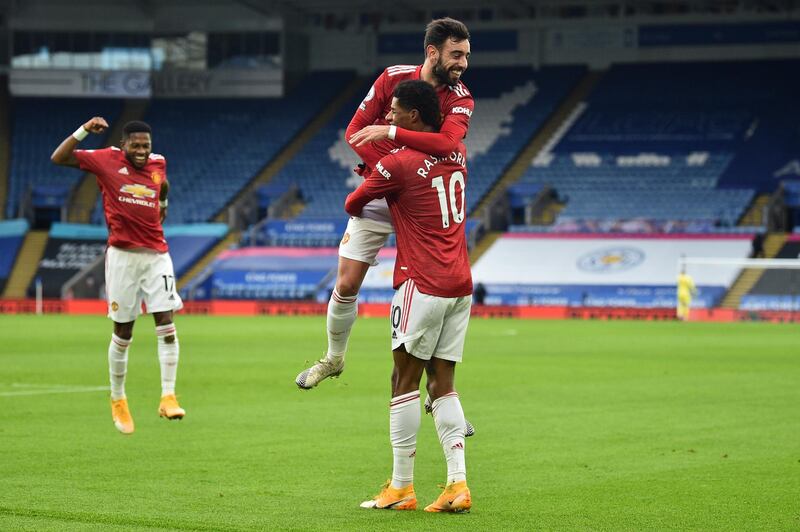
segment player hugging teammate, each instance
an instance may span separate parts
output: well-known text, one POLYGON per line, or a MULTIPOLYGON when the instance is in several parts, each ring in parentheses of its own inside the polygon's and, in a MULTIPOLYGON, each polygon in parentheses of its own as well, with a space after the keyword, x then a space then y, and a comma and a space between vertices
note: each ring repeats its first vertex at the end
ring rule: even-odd
MULTIPOLYGON (((447 464, 447 482, 443 493, 424 510, 434 512, 462 512, 471 509, 471 495, 466 483, 464 416, 455 385, 455 366, 462 358, 471 305, 472 283, 464 223, 466 211, 466 147, 461 143, 446 157, 438 157, 406 147, 394 151, 381 159, 366 180, 347 198, 345 208, 353 216, 360 215, 365 205, 377 198, 386 198, 397 234, 397 254, 392 285, 396 289, 391 308, 391 342, 394 361, 390 407, 390 436, 394 455, 392 479, 376 497, 361 504, 367 508, 411 510, 418 504, 412 483, 417 434, 420 426, 420 385, 422 373, 427 370, 427 390, 432 402, 432 414, 447 464)), ((416 131, 435 131, 440 125, 440 115, 436 92, 428 82, 409 79, 395 88, 388 120, 393 125, 416 131)))

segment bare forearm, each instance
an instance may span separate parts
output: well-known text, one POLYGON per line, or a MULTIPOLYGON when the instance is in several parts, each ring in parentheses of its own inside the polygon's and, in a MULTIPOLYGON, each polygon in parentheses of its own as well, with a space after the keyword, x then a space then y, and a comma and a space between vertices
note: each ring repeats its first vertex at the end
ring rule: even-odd
POLYGON ((399 144, 408 146, 424 153, 434 155, 438 157, 445 157, 458 148, 459 143, 459 139, 447 132, 436 133, 432 132, 420 132, 397 128, 395 137, 395 141, 399 144))
POLYGON ((81 140, 85 139, 88 134, 93 133, 98 134, 103 132, 108 128, 108 124, 104 118, 100 117, 93 117, 76 130, 73 134, 64 139, 61 143, 51 155, 51 161, 58 165, 74 167, 79 167, 79 162, 74 155, 75 150, 81 140))
POLYGON ((80 142, 71 135, 66 137, 54 151, 50 158, 53 163, 62 166, 78 167, 79 165, 78 161, 73 154, 79 143, 80 142))

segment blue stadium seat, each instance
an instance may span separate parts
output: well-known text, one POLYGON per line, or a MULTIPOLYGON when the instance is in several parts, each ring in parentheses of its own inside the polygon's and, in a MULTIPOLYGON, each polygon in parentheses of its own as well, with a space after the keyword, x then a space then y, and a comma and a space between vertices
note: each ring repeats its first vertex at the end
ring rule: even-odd
POLYGON ((13 220, 0 221, 0 292, 1 294, 9 277, 26 234, 29 228, 29 223, 23 219, 17 219, 13 220))
POLYGON ((586 109, 550 153, 551 161, 534 161, 520 182, 553 186, 569 202, 559 217, 577 219, 611 219, 644 218, 655 220, 711 220, 715 225, 734 226, 757 192, 772 190, 777 185, 772 173, 797 156, 791 147, 799 145, 800 133, 795 125, 800 121, 800 108, 793 103, 800 88, 799 61, 769 61, 761 62, 614 65, 588 98, 586 109), (736 85, 737 91, 719 89, 736 85))
MULTIPOLYGON (((122 101, 113 99, 47 98, 12 98, 11 103, 11 134, 8 199, 5 208, 6 216, 12 218, 18 215, 23 196, 33 187, 64 187, 68 189, 78 184, 82 174, 74 169, 55 166, 49 159, 50 153, 79 126, 93 116, 103 116, 110 122, 116 120, 122 109, 122 101)), ((79 146, 85 149, 100 148, 108 139, 103 135, 90 135, 79 146)))
MULTIPOLYGON (((153 100, 144 118, 153 128, 154 151, 166 155, 168 162, 168 177, 171 185, 168 224, 183 224, 209 221, 229 203, 243 187, 335 97, 354 76, 349 72, 324 72, 311 74, 282 98, 264 99, 215 99, 153 100)), ((98 200, 92 219, 93 223, 103 223, 103 214, 98 200)))
MULTIPOLYGON (((466 142, 469 162, 469 176, 467 208, 471 211, 496 182, 519 151, 534 134, 585 72, 585 67, 548 67, 538 70, 527 67, 470 68, 465 80, 476 101, 476 111, 472 119, 466 142)), ((297 219, 305 221, 336 218, 347 220, 342 206, 347 195, 361 180, 351 170, 359 161, 356 155, 343 139, 344 130, 372 81, 368 81, 362 88, 320 132, 273 178, 273 183, 282 185, 297 184, 306 206, 297 219)), ((299 245, 330 245, 330 242, 303 240, 299 245)), ((283 239, 280 245, 293 245, 291 240, 283 239)))

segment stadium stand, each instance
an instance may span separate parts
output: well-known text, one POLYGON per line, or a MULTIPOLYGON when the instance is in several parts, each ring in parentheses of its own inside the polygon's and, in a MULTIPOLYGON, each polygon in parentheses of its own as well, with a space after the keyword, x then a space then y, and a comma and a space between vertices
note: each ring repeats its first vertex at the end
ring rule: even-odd
POLYGON ((467 202, 470 213, 501 176, 514 157, 525 145, 586 72, 585 67, 569 66, 550 66, 537 70, 522 67, 514 68, 475 69, 467 75, 467 83, 476 101, 469 133, 465 143, 468 149, 470 194, 467 202))
POLYGON ((338 218, 306 220, 267 220, 253 227, 244 236, 242 240, 243 245, 265 246, 314 247, 330 247, 337 246, 347 226, 347 218, 343 217, 338 218))
POLYGON ((711 226, 734 226, 756 193, 771 190, 777 185, 774 174, 795 156, 798 134, 795 128, 800 112, 792 103, 800 86, 797 61, 614 65, 594 89, 585 107, 576 111, 573 124, 551 150, 537 157, 520 182, 553 186, 567 203, 558 220, 632 219, 696 221, 711 226))
MULTIPOLYGON (((469 162, 468 210, 472 210, 500 177, 513 158, 585 72, 585 67, 548 67, 538 70, 527 67, 475 68, 470 70, 466 82, 476 99, 476 110, 472 117, 469 134, 466 140, 469 162)), ((319 231, 320 227, 337 228, 346 218, 343 209, 345 196, 359 184, 360 178, 351 171, 360 160, 344 140, 344 129, 370 85, 366 83, 360 92, 333 118, 273 180, 270 186, 285 187, 296 184, 306 206, 296 219, 297 224, 261 223, 247 231, 245 243, 279 245, 328 246, 337 244, 342 231, 319 231), (307 228, 306 235, 299 234, 303 226, 307 228), (289 231, 280 237, 281 230, 288 227, 289 231)))
POLYGON ((228 233, 228 227, 221 223, 206 223, 204 224, 172 225, 165 227, 165 237, 169 244, 175 275, 177 279, 185 274, 195 262, 199 259, 228 233))
POLYGON ((207 271, 187 285, 181 294, 190 299, 261 299, 306 300, 315 298, 318 291, 335 271, 338 258, 338 248, 266 247, 252 248, 224 251, 207 271))
POLYGON ((0 221, 0 295, 4 291, 6 283, 10 275, 19 251, 22 245, 25 235, 29 229, 29 223, 23 219, 14 219, 16 220, 0 221))
POLYGON ((27 293, 29 297, 34 296, 37 281, 41 282, 42 288, 42 293, 45 298, 62 298, 62 286, 74 276, 100 259, 105 253, 107 238, 107 230, 103 227, 83 224, 55 223, 50 228, 43 255, 38 265, 36 273, 28 286, 27 293))
MULTIPOLYGON (((122 101, 114 99, 19 98, 12 98, 11 103, 11 154, 9 172, 9 190, 7 203, 5 207, 6 216, 12 218, 18 215, 26 196, 34 189, 60 201, 50 202, 49 206, 59 207, 67 201, 69 191, 81 180, 81 173, 70 168, 58 167, 50 162, 49 155, 65 137, 92 116, 103 116, 110 121, 115 120, 122 110, 122 101), (53 187, 62 187, 59 194, 51 195, 53 187)), ((103 146, 106 139, 101 135, 91 135, 81 144, 82 148, 90 149, 103 146)))
MULTIPOLYGON (((154 100, 143 118, 153 127, 154 151, 166 155, 168 162, 168 178, 171 185, 168 224, 183 224, 209 221, 310 121, 353 77, 352 72, 321 72, 311 74, 281 99, 198 99, 178 100, 168 99, 154 100)), ((99 202, 92 217, 93 223, 104 223, 103 214, 99 202)))
MULTIPOLYGON (((42 283, 44 297, 60 298, 62 294, 62 287, 74 276, 92 265, 104 255, 108 235, 106 227, 86 224, 56 223, 50 229, 43 257, 38 266, 36 276, 42 283)), ((208 250, 227 234, 229 228, 224 224, 209 224, 173 225, 165 228, 165 237, 168 243, 176 277, 180 277, 184 273, 208 250)), ((28 290, 29 295, 33 294, 35 287, 35 278, 28 290)))
POLYGON ((261 186, 256 189, 258 212, 258 217, 261 219, 273 217, 270 214, 270 210, 280 204, 282 200, 287 199, 296 191, 296 186, 285 184, 270 183, 261 186))

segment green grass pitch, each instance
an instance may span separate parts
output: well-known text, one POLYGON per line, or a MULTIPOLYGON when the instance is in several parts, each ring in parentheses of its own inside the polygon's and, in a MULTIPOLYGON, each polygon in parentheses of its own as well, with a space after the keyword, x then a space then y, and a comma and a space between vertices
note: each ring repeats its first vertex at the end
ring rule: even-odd
POLYGON ((137 323, 130 355, 127 392, 136 425, 135 435, 123 436, 113 428, 105 385, 110 322, 100 317, 0 316, 0 530, 668 530, 800 530, 800 332, 795 325, 560 321, 472 320, 463 364, 456 375, 466 416, 476 427, 477 435, 467 441, 468 480, 473 494, 473 512, 463 515, 426 514, 421 508, 436 497, 446 468, 431 417, 422 417, 414 479, 421 509, 415 512, 360 510, 359 503, 376 493, 391 471, 388 419, 390 359, 387 320, 362 318, 356 325, 344 375, 311 391, 298 391, 293 380, 307 362, 321 355, 324 344, 324 317, 177 317, 181 349, 178 391, 187 419, 170 422, 158 418, 159 377, 152 320, 143 316, 137 323))

